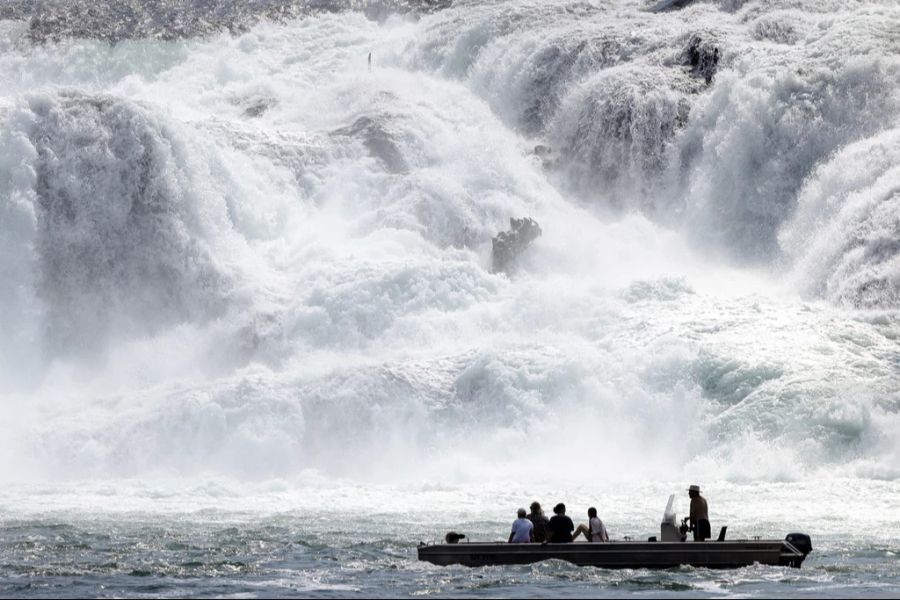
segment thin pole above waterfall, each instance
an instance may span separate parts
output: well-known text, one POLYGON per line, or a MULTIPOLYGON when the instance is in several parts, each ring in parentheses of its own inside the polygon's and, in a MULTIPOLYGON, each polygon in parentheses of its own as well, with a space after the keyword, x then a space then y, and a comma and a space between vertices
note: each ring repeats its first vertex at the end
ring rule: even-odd
POLYGON ((370 51, 368 54, 368 69, 371 73, 372 65, 372 54, 370 51))

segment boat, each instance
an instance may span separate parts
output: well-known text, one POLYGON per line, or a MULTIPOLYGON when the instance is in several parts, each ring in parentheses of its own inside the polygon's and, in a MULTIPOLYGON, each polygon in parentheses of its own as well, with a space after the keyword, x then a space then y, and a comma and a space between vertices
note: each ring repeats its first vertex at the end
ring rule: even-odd
POLYGON ((655 536, 643 541, 624 540, 601 543, 513 543, 493 542, 459 543, 467 536, 453 532, 448 533, 443 544, 419 543, 417 559, 444 566, 457 564, 471 567, 527 564, 553 559, 566 561, 579 566, 591 566, 603 568, 646 568, 661 569, 685 566, 720 569, 732 569, 758 564, 799 568, 812 549, 810 537, 802 533, 790 533, 784 540, 772 539, 747 539, 725 540, 727 528, 723 526, 716 541, 688 541, 686 535, 688 529, 685 518, 678 527, 673 507, 674 496, 670 496, 664 513, 659 540, 655 536))
POLYGON ((418 547, 418 559, 442 566, 457 564, 471 567, 527 564, 553 559, 563 560, 579 566, 590 566, 604 568, 641 568, 664 569, 687 565, 706 568, 731 569, 755 564, 800 567, 811 548, 808 536, 801 534, 791 534, 784 540, 755 540, 662 542, 658 541, 618 541, 603 543, 514 544, 499 542, 484 543, 422 544, 418 547))

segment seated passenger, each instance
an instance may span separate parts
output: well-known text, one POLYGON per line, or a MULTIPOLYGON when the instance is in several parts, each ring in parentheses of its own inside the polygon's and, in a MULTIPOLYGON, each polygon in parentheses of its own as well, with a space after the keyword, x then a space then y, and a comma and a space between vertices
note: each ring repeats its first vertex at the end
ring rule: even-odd
POLYGON ((530 505, 531 512, 526 516, 533 523, 532 537, 534 542, 538 543, 542 543, 547 541, 549 537, 549 520, 544 514, 540 504, 536 501, 530 505))
POLYGON ((525 509, 521 508, 517 511, 518 518, 512 523, 512 530, 508 542, 511 543, 528 543, 532 541, 532 533, 533 525, 531 521, 526 518, 526 513, 525 509))
POLYGON ((549 543, 567 543, 572 542, 572 533, 575 528, 571 519, 565 515, 566 508, 563 503, 559 503, 553 508, 554 516, 549 521, 550 536, 549 543))
POLYGON ((573 541, 583 534, 585 538, 588 542, 608 542, 609 538, 604 523, 598 518, 596 508, 592 507, 587 510, 589 519, 588 524, 580 524, 573 535, 573 541))

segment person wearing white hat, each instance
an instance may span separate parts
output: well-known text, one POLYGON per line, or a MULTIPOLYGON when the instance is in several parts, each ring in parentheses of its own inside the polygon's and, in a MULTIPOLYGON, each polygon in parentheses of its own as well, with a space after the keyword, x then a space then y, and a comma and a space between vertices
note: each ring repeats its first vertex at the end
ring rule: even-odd
POLYGON ((703 541, 711 537, 711 528, 708 515, 708 505, 706 499, 700 495, 700 489, 698 485, 690 485, 688 492, 691 499, 690 508, 690 530, 694 532, 694 541, 703 541))

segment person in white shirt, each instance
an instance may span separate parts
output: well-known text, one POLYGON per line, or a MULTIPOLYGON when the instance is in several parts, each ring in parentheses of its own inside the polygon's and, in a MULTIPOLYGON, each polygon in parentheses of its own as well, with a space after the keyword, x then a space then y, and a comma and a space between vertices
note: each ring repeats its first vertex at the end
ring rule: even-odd
POLYGON ((588 524, 580 524, 573 534, 573 542, 578 536, 583 534, 588 542, 609 542, 608 534, 604 524, 598 517, 596 508, 592 507, 587 510, 589 519, 588 524))
POLYGON ((520 508, 517 512, 517 518, 512 525, 512 530, 509 539, 509 543, 530 543, 532 540, 532 533, 533 525, 531 521, 525 517, 527 514, 524 508, 520 508))

